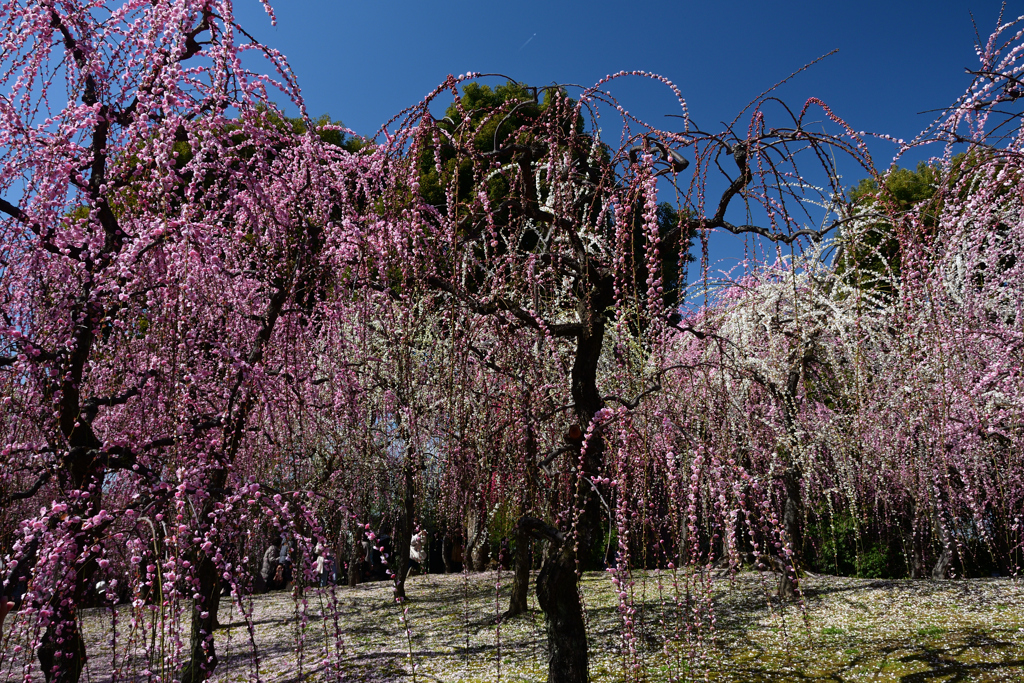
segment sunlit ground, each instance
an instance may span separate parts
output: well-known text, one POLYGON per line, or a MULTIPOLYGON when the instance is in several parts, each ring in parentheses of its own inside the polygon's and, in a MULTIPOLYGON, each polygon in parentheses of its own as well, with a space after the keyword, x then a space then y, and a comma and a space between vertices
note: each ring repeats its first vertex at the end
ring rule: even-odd
MULTIPOLYGON (((594 682, 704 680, 704 669, 712 681, 1024 681, 1024 584, 1010 579, 954 581, 880 581, 808 576, 803 603, 781 606, 767 597, 774 586, 774 576, 749 572, 730 578, 720 574, 711 580, 712 612, 707 611, 708 584, 691 580, 689 595, 682 574, 674 586, 671 575, 646 572, 634 574, 633 603, 636 610, 633 654, 622 639, 618 597, 605 573, 586 574, 583 583, 591 641, 591 675, 594 682), (702 621, 700 628, 692 626, 695 613, 702 621)), ((491 574, 413 576, 409 581, 408 632, 402 622, 403 610, 391 601, 389 588, 381 582, 336 589, 337 610, 330 607, 330 590, 307 591, 305 606, 283 591, 254 598, 249 622, 233 607, 223 604, 217 640, 220 660, 216 681, 269 681, 413 681, 436 681, 543 681, 547 670, 543 618, 531 594, 531 614, 499 622, 497 613, 506 608, 511 574, 491 574)), ((131 643, 130 609, 117 610, 117 638, 111 647, 112 610, 88 610, 83 617, 90 644, 90 680, 106 682, 117 668, 119 680, 145 680, 147 671, 159 676, 173 671, 161 656, 182 657, 174 638, 155 638, 138 628, 131 643)), ((0 676, 22 677, 9 661, 0 676)))

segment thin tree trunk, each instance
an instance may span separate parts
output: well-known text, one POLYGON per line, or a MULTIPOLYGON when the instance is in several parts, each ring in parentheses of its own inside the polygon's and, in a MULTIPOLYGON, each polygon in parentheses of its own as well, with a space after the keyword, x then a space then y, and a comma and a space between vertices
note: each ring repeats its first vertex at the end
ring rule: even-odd
POLYGON ((485 570, 488 557, 487 528, 487 515, 485 510, 478 500, 475 500, 473 505, 467 514, 466 520, 467 534, 467 541, 464 553, 464 563, 474 571, 481 572, 485 570))
POLYGON ((514 575, 510 598, 509 607, 505 614, 504 619, 528 612, 528 596, 531 560, 531 537, 523 530, 517 528, 514 538, 516 546, 514 556, 514 575))
POLYGON ((952 538, 948 528, 943 522, 937 512, 934 518, 933 525, 941 547, 941 551, 936 563, 932 568, 931 577, 934 580, 941 580, 945 579, 953 558, 952 543, 952 538))
MULTIPOLYGON (((532 540, 526 530, 517 526, 514 536, 515 549, 513 570, 514 575, 508 611, 504 614, 504 618, 510 618, 528 612, 528 596, 530 572, 532 561, 531 552, 532 540)), ((535 483, 538 472, 537 460, 538 448, 533 427, 532 419, 528 418, 525 445, 526 490, 520 503, 520 518, 526 517, 535 495, 535 483)))
POLYGON ((445 574, 451 574, 453 570, 452 563, 452 556, 453 542, 450 533, 446 533, 442 539, 442 559, 445 574))
POLYGON ((910 505, 910 513, 907 518, 911 521, 909 530, 900 528, 903 533, 903 539, 904 555, 906 556, 909 573, 911 579, 920 579, 926 577, 926 569, 923 560, 922 553, 918 551, 918 535, 913 533, 914 525, 918 522, 919 507, 916 501, 912 501, 910 505))
POLYGON ((797 597, 797 581, 801 543, 800 528, 800 494, 800 482, 799 475, 795 468, 789 468, 782 477, 787 494, 784 508, 783 523, 784 541, 790 548, 791 552, 788 559, 783 554, 782 573, 779 586, 779 598, 789 600, 797 597))
POLYGON ((356 525, 351 529, 352 537, 352 545, 349 551, 349 558, 347 572, 347 586, 353 588, 358 585, 359 579, 359 562, 362 549, 362 538, 364 530, 361 525, 356 525))
POLYGON ((405 584, 410 568, 410 546, 415 515, 414 481, 413 476, 412 456, 410 452, 407 456, 404 468, 405 491, 404 496, 404 510, 396 526, 394 555, 396 561, 394 583, 395 581, 394 595, 397 600, 401 601, 406 599, 405 584))

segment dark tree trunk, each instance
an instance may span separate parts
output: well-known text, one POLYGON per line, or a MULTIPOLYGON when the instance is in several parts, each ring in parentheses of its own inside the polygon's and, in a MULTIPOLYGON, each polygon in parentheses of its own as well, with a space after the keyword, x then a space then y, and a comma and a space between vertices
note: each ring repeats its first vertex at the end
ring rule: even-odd
MULTIPOLYGON (((571 373, 571 393, 579 426, 585 434, 596 414, 606 406, 597 385, 597 370, 602 350, 605 331, 605 311, 613 302, 614 287, 611 279, 594 274, 590 292, 582 302, 581 317, 585 331, 578 336, 571 373)), ((583 460, 583 474, 588 480, 579 487, 579 498, 574 505, 581 510, 577 531, 578 545, 583 551, 578 559, 583 570, 601 569, 602 510, 597 491, 591 488, 593 479, 602 469, 605 456, 605 442, 599 427, 585 444, 586 451, 583 460)))
MULTIPOLYGON (((83 565, 75 567, 73 584, 59 587, 51 599, 55 609, 52 620, 44 632, 37 654, 46 681, 57 683, 77 683, 87 662, 85 643, 79 630, 75 610, 90 592, 98 564, 90 551, 86 551, 87 559, 83 565)), ((94 455, 102 447, 88 420, 83 418, 77 425, 74 416, 80 404, 77 384, 65 383, 61 414, 61 430, 67 435, 71 451, 64 462, 65 470, 58 475, 62 490, 90 492, 89 498, 71 502, 71 514, 83 519, 93 517, 102 507, 102 485, 105 469, 94 455)), ((99 531, 96 527, 85 531, 79 522, 74 528, 73 536, 80 549, 88 548, 94 544, 99 531)), ((82 364, 88 350, 76 354, 71 374, 80 380, 82 364)), ((88 344, 92 344, 92 334, 85 336, 88 344)))
POLYGON ((920 579, 925 577, 927 572, 918 544, 918 535, 913 532, 914 526, 918 521, 919 508, 916 501, 911 501, 907 518, 910 522, 909 528, 901 528, 903 535, 903 550, 911 579, 920 579))
POLYGON ((357 586, 359 582, 359 562, 360 558, 357 550, 353 550, 350 555, 350 560, 348 565, 347 578, 347 586, 353 588, 357 586))
POLYGON ((504 618, 509 618, 528 612, 528 595, 531 561, 531 537, 521 528, 515 532, 514 575, 508 611, 504 614, 504 618))
POLYGON ((801 502, 800 479, 799 474, 795 468, 790 468, 783 474, 783 479, 786 495, 783 518, 783 525, 784 543, 788 544, 791 550, 791 554, 787 562, 786 556, 782 556, 782 575, 779 586, 779 597, 787 600, 796 598, 798 590, 797 580, 800 563, 800 550, 802 541, 800 532, 801 502))
MULTIPOLYGON (((515 547, 513 565, 514 576, 508 609, 503 618, 509 618, 528 612, 528 599, 529 581, 532 562, 532 539, 524 528, 518 525, 514 535, 515 547)), ((520 518, 525 518, 536 493, 536 479, 538 475, 538 447, 534 432, 532 419, 528 417, 525 444, 526 489, 520 504, 520 518)), ((529 413, 528 407, 524 411, 529 413)))
POLYGON ((781 599, 788 600, 796 598, 799 590, 798 581, 802 543, 800 531, 801 507, 801 483, 802 475, 798 466, 792 461, 799 442, 797 429, 798 399, 797 395, 804 364, 809 360, 805 353, 789 370, 786 385, 781 395, 787 438, 785 453, 790 463, 782 476, 786 497, 783 510, 783 543, 788 544, 791 552, 790 557, 781 556, 782 574, 779 585, 778 594, 781 599))
POLYGON ((347 583, 348 587, 353 588, 358 585, 360 569, 360 559, 363 547, 362 540, 364 529, 361 525, 356 525, 351 528, 352 538, 352 545, 349 551, 349 555, 347 573, 347 583))
MULTIPOLYGON (((190 557, 195 567, 195 576, 199 586, 195 592, 200 596, 193 603, 190 634, 190 659, 182 666, 181 683, 196 683, 207 680, 213 674, 218 662, 214 641, 214 632, 218 626, 217 620, 219 607, 221 582, 220 572, 213 559, 204 552, 198 550, 190 557)), ((223 489, 227 480, 227 471, 224 467, 214 471, 210 483, 212 490, 223 489)), ((213 496, 203 506, 201 519, 208 520, 215 509, 216 500, 220 496, 213 496)))
POLYGON ((941 552, 931 572, 931 578, 934 580, 941 580, 945 579, 953 558, 952 543, 951 535, 947 526, 942 521, 937 513, 934 518, 933 526, 937 537, 941 547, 941 552))
POLYGON ((220 578, 217 566, 205 553, 200 553, 196 563, 196 576, 199 586, 198 591, 199 597, 193 605, 190 638, 190 659, 182 668, 181 683, 196 683, 207 680, 213 673, 218 663, 214 642, 214 632, 218 626, 217 618, 220 598, 220 578))
POLYGON ((551 544, 551 551, 540 572, 537 582, 537 593, 539 605, 544 612, 549 651, 548 683, 589 683, 588 647, 585 623, 577 586, 576 564, 571 539, 567 540, 559 531, 537 519, 525 517, 519 521, 519 528, 524 532, 546 540, 551 544))
MULTIPOLYGON (((603 467, 605 446, 601 430, 597 429, 586 443, 582 475, 587 480, 578 488, 579 496, 573 503, 580 512, 575 538, 567 539, 557 530, 536 519, 525 517, 520 520, 520 528, 534 536, 546 538, 549 543, 537 582, 538 602, 545 615, 549 652, 548 683, 589 683, 587 631, 578 592, 577 559, 572 547, 577 546, 592 554, 601 546, 601 510, 598 491, 592 489, 593 479, 603 467)), ((613 280, 594 271, 588 275, 580 305, 582 332, 577 336, 571 376, 571 392, 580 429, 585 433, 605 403, 597 386, 597 371, 602 349, 605 330, 605 311, 613 302, 613 280)), ((578 558, 583 569, 592 569, 597 557, 583 556, 578 558)))
MULTIPOLYGON (((75 611, 90 591, 98 564, 92 556, 74 572, 73 584, 58 588, 51 601, 55 611, 41 639, 37 654, 45 679, 49 683, 78 683, 87 661, 87 654, 75 611)), ((69 476, 62 477, 62 485, 67 489, 92 492, 86 501, 73 502, 71 508, 76 516, 85 519, 95 515, 102 505, 102 488, 103 468, 91 463, 84 463, 81 458, 69 458, 69 476)), ((71 443, 83 449, 96 449, 100 445, 89 425, 84 425, 72 430, 71 443)), ((73 533, 79 548, 86 548, 93 544, 97 533, 95 528, 84 532, 79 522, 74 528, 77 533, 73 533)), ((35 555, 38 544, 30 554, 35 555)))
POLYGON ((401 601, 406 599, 405 584, 410 568, 410 546, 415 516, 414 482, 413 475, 412 454, 408 454, 404 469, 405 490, 404 497, 404 510, 396 526, 394 555, 395 559, 394 595, 396 599, 401 601))
POLYGON ((481 572, 485 570, 488 557, 487 528, 487 514, 479 500, 475 500, 473 505, 467 514, 466 521, 467 532, 466 536, 467 541, 464 553, 464 563, 474 571, 481 572))
POLYGON ((86 662, 86 651, 84 641, 78 628, 73 604, 60 609, 53 615, 51 624, 44 633, 42 643, 37 651, 37 656, 47 683, 74 683, 79 680, 86 662))
POLYGON ((911 548, 912 555, 910 565, 910 579, 920 579, 926 577, 926 569, 918 554, 915 549, 911 548))
POLYGON ((453 570, 452 563, 452 556, 453 542, 450 534, 446 533, 443 537, 442 542, 442 550, 441 552, 444 569, 444 574, 451 574, 453 570))
MULTIPOLYGON (((217 626, 217 616, 220 594, 220 574, 213 560, 201 552, 195 559, 200 598, 193 605, 190 639, 190 660, 185 663, 182 669, 182 683, 192 683, 205 680, 211 676, 217 665, 213 632, 217 626)), ((231 416, 225 434, 223 459, 211 473, 208 490, 215 492, 224 490, 228 475, 227 463, 232 463, 240 448, 248 416, 253 404, 253 395, 242 391, 244 375, 239 370, 232 392, 233 397, 242 396, 236 412, 231 416)), ((247 358, 249 365, 254 366, 261 362, 265 346, 269 341, 288 295, 291 286, 281 280, 269 301, 262 325, 254 345, 247 358)), ((222 493, 214 493, 203 506, 200 519, 204 525, 223 497, 222 493)), ((293 566, 298 566, 297 556, 293 556, 293 566)))

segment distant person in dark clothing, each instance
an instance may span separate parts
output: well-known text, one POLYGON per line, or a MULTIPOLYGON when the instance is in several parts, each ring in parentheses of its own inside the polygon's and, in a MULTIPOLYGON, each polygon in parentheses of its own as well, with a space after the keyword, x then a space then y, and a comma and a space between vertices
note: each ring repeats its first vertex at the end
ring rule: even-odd
POLYGON ((264 592, 268 592, 273 589, 278 587, 275 582, 279 563, 281 538, 279 537, 272 540, 271 544, 265 552, 263 556, 261 571, 261 576, 265 583, 264 592))
POLYGON ((281 541, 279 557, 279 567, 283 568, 281 588, 285 588, 292 578, 291 542, 286 537, 282 536, 281 541))
POLYGON ((3 634, 2 628, 7 614, 15 608, 15 604, 13 601, 9 601, 7 597, 0 595, 0 638, 2 638, 3 634))

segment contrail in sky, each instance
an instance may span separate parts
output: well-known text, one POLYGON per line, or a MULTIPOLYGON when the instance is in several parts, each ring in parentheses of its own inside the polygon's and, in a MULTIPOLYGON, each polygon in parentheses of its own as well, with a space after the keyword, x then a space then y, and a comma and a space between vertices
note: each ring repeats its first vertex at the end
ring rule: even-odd
POLYGON ((519 49, 520 52, 537 34, 535 33, 529 37, 519 49))

